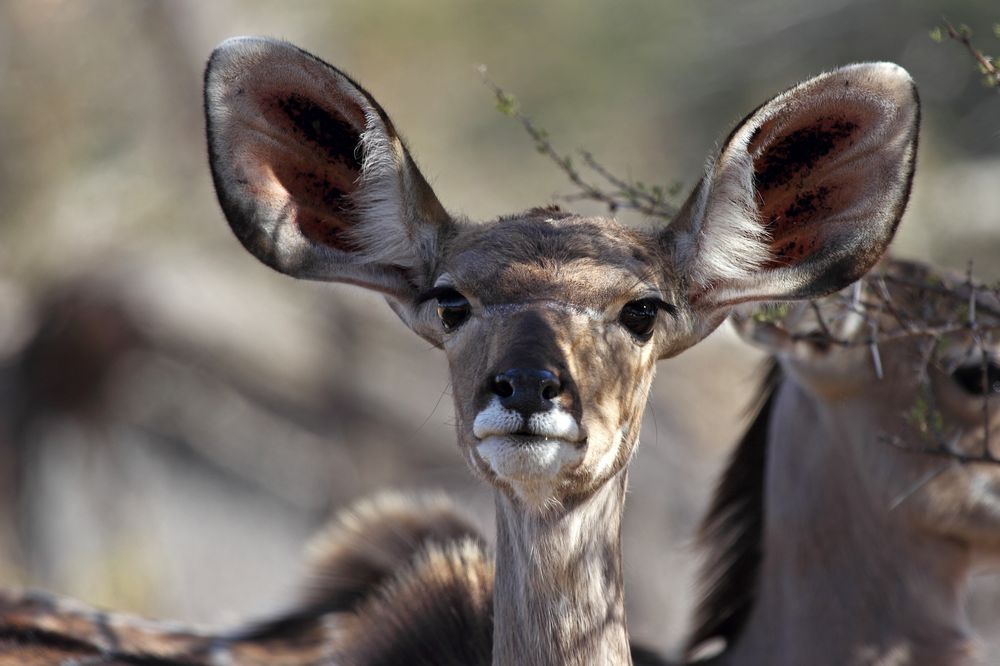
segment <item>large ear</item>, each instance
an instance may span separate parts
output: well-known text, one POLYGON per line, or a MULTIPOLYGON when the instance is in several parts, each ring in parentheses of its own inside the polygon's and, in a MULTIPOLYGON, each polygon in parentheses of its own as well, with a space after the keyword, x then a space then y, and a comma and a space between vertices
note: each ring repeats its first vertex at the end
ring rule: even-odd
POLYGON ((851 283, 870 269, 885 252, 905 207, 913 177, 919 121, 919 103, 915 87, 907 71, 891 63, 868 63, 845 67, 809 80, 781 94, 752 112, 732 133, 677 219, 665 232, 677 269, 688 281, 693 307, 717 312, 739 302, 812 298, 831 293, 851 283))
POLYGON ((294 277, 355 283, 387 294, 404 308, 418 290, 426 287, 442 238, 453 224, 410 157, 387 115, 366 91, 337 69, 288 43, 264 38, 246 37, 227 40, 212 53, 205 75, 205 105, 210 163, 219 201, 236 236, 262 262, 294 277))

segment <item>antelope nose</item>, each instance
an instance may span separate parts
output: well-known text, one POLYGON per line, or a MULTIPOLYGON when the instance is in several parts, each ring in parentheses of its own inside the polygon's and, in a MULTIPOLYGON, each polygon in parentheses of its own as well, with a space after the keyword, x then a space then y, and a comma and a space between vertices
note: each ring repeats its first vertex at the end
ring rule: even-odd
POLYGON ((556 374, 548 370, 528 369, 513 369, 494 376, 491 388, 493 393, 498 396, 503 407, 528 415, 538 412, 547 411, 552 408, 552 400, 562 393, 562 386, 556 374))

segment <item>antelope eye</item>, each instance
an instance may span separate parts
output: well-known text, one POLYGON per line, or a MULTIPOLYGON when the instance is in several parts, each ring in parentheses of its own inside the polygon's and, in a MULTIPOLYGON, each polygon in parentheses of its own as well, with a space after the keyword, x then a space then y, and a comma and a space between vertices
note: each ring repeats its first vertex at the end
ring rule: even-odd
POLYGON ((463 324, 470 315, 471 308, 468 300, 457 291, 448 289, 442 291, 436 295, 437 305, 436 311, 446 331, 453 331, 463 324))
POLYGON ((996 394, 1000 394, 1000 365, 990 360, 987 364, 977 363, 961 366, 952 373, 952 379, 966 392, 971 395, 982 396, 996 394))
POLYGON ((622 308, 618 320, 632 335, 641 341, 646 341, 651 337, 655 324, 658 311, 661 306, 657 299, 648 298, 629 302, 622 308))

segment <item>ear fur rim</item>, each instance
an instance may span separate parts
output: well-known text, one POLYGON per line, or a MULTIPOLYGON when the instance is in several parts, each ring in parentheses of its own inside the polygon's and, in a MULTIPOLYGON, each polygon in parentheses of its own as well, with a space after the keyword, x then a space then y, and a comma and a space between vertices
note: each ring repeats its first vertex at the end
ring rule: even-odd
POLYGON ((287 42, 261 37, 237 37, 225 41, 212 53, 205 71, 205 108, 210 166, 220 204, 235 235, 254 256, 270 267, 298 278, 347 282, 371 288, 402 300, 411 297, 415 287, 405 274, 419 271, 433 254, 440 223, 448 218, 413 163, 386 114, 362 87, 334 67, 287 42), (259 181, 253 191, 243 170, 240 148, 223 136, 239 119, 236 95, 244 93, 240 83, 257 76, 266 66, 346 102, 362 111, 364 127, 358 129, 361 170, 354 191, 349 194, 349 214, 362 222, 349 225, 349 239, 356 252, 345 252, 307 238, 295 222, 295 201, 273 178, 261 197, 259 181))
POLYGON ((694 197, 689 218, 676 230, 674 242, 680 268, 689 278, 695 294, 708 307, 721 307, 747 301, 813 298, 832 293, 860 277, 874 265, 885 250, 898 225, 912 186, 920 115, 918 95, 913 80, 904 69, 890 62, 852 64, 807 80, 781 94, 752 112, 730 135, 718 158, 710 163, 694 197), (885 155, 880 161, 887 166, 878 191, 869 194, 866 206, 851 205, 831 216, 823 249, 797 264, 776 267, 769 232, 761 219, 751 143, 769 141, 757 136, 768 123, 771 140, 779 140, 782 129, 808 113, 821 114, 823 109, 839 105, 877 110, 878 121, 859 138, 863 145, 851 149, 864 159, 885 155))

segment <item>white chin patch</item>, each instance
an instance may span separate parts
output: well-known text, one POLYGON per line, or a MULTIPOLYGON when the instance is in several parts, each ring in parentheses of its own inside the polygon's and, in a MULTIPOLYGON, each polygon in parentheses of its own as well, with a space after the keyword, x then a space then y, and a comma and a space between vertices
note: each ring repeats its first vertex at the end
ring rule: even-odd
POLYGON ((536 482, 554 481, 559 474, 565 467, 577 464, 584 456, 584 448, 564 440, 522 436, 490 436, 480 442, 476 449, 478 454, 498 476, 511 481, 536 482))
POLYGON ((558 398, 551 410, 533 414, 526 419, 518 412, 504 408, 496 396, 476 417, 473 424, 473 433, 479 441, 475 451, 497 476, 507 481, 526 504, 541 506, 551 501, 560 473, 568 467, 576 466, 583 460, 586 448, 580 441, 580 428, 575 418, 558 405, 558 398))
POLYGON ((559 439, 574 442, 579 440, 579 427, 574 417, 559 406, 558 398, 553 400, 553 408, 547 411, 534 413, 526 420, 519 412, 502 407, 498 397, 493 397, 489 404, 477 414, 473 424, 473 433, 480 441, 491 436, 504 436, 516 433, 524 433, 541 438, 559 439))

